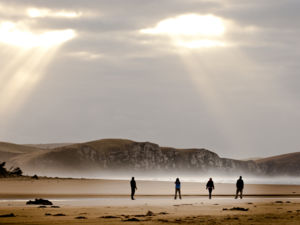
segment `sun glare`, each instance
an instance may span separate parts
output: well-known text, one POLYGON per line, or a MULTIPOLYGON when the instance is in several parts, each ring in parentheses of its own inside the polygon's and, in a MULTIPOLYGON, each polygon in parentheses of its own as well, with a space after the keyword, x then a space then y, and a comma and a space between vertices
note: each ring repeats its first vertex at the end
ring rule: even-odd
POLYGON ((187 15, 183 15, 173 18, 166 19, 159 22, 154 28, 142 29, 141 33, 158 34, 182 35, 202 35, 213 36, 220 35, 224 33, 225 29, 222 19, 212 15, 208 15, 202 16, 195 14, 189 14, 187 15))
POLYGON ((181 15, 177 17, 171 18, 166 19, 159 22, 155 27, 151 28, 141 29, 140 32, 145 34, 154 35, 163 35, 168 36, 172 39, 174 44, 177 46, 188 48, 216 47, 221 47, 225 46, 225 43, 219 40, 214 39, 219 38, 225 33, 225 27, 224 22, 221 18, 211 15, 185 14, 187 15, 181 15))
POLYGON ((71 29, 51 31, 46 32, 39 34, 35 34, 27 30, 18 28, 16 24, 12 22, 4 22, 0 24, 0 43, 8 44, 11 45, 24 48, 43 47, 48 48, 53 46, 58 45, 75 37, 75 32, 71 29))
POLYGON ((180 46, 187 48, 192 48, 190 49, 197 48, 202 48, 219 47, 223 47, 227 45, 223 42, 212 40, 208 40, 202 39, 204 40, 185 41, 179 41, 176 43, 179 47, 180 46))

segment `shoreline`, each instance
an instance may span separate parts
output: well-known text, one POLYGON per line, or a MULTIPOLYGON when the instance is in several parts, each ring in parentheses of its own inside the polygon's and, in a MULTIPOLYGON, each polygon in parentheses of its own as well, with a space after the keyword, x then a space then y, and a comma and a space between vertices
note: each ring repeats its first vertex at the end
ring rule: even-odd
MULTIPOLYGON (((8 178, 0 179, 0 197, 12 198, 15 196, 22 196, 26 197, 31 196, 54 196, 58 197, 63 196, 87 197, 91 196, 95 197, 108 196, 114 197, 123 196, 128 196, 130 193, 130 187, 129 180, 111 180, 97 179, 45 178, 34 179, 21 177, 23 178, 8 178)), ((244 196, 251 197, 300 197, 300 185, 256 184, 249 184, 245 183, 244 196)), ((137 180, 137 187, 136 196, 174 196, 174 181, 147 181, 137 180)), ((205 183, 195 182, 181 182, 181 192, 182 196, 193 196, 198 197, 207 196, 208 193, 205 187, 205 183)), ((215 189, 213 192, 213 196, 228 197, 235 196, 236 189, 235 184, 227 183, 215 183, 215 189)))
MULTIPOLYGON (((68 199, 74 199, 95 198, 129 198, 131 194, 117 195, 108 195, 80 194, 69 194, 71 195, 65 194, 20 194, 22 195, 16 194, 0 194, 0 201, 3 200, 20 200, 32 198, 47 198, 68 199)), ((296 199, 300 198, 300 194, 294 195, 290 194, 260 195, 249 195, 245 194, 247 195, 243 195, 243 199, 262 198, 292 198, 296 199)), ((137 194, 135 195, 138 199, 138 197, 145 198, 161 198, 168 197, 173 198, 175 194, 163 195, 141 195, 137 194)), ((183 199, 185 197, 188 198, 207 198, 208 194, 204 194, 200 195, 181 195, 183 199)), ((235 195, 214 195, 211 197, 216 198, 226 198, 230 199, 235 197, 235 195)))

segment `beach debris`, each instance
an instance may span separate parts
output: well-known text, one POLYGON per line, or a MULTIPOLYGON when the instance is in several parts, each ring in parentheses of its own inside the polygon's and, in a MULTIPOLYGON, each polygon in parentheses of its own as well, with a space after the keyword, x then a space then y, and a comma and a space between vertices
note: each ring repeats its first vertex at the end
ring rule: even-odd
POLYGON ((155 214, 151 211, 149 209, 146 215, 147 216, 154 216, 155 214))
MULTIPOLYGON (((146 215, 142 214, 138 214, 133 216, 137 217, 146 217, 146 215)), ((128 217, 130 216, 126 217, 126 218, 130 218, 128 217)))
POLYGON ((51 216, 53 214, 49 213, 45 213, 45 216, 51 216))
POLYGON ((165 215, 170 213, 164 212, 160 212, 157 214, 161 215, 165 215))
POLYGON ((250 205, 254 203, 251 202, 246 203, 250 205))
POLYGON ((170 222, 166 219, 159 219, 156 221, 163 222, 170 222))
POLYGON ((290 201, 286 201, 286 203, 292 203, 290 201))
POLYGON ((42 206, 38 206, 38 208, 48 208, 44 205, 40 205, 42 206))
POLYGON ((75 219, 87 219, 87 217, 83 216, 79 216, 75 217, 75 219))
POLYGON ((33 179, 39 179, 37 175, 36 174, 31 177, 33 179))
POLYGON ((236 211, 248 211, 249 209, 248 208, 238 207, 234 207, 229 210, 236 211))
POLYGON ((127 219, 125 220, 121 220, 125 222, 127 221, 131 221, 136 222, 140 221, 140 220, 134 217, 132 218, 127 219))
POLYGON ((124 218, 129 218, 131 216, 122 214, 121 216, 126 217, 124 218))
POLYGON ((229 210, 234 211, 247 211, 250 209, 246 208, 238 207, 234 207, 229 209, 227 208, 223 208, 223 211, 229 210))
POLYGON ((107 216, 103 216, 99 218, 111 219, 116 218, 121 218, 117 216, 113 216, 109 215, 107 216))
POLYGON ((62 213, 57 213, 59 214, 55 214, 52 216, 66 216, 66 215, 62 213))
POLYGON ((275 203, 283 203, 283 201, 275 201, 275 203))
POLYGON ((52 205, 54 204, 50 201, 45 199, 35 199, 34 201, 30 200, 25 203, 28 205, 52 205))
POLYGON ((138 214, 133 216, 138 217, 146 217, 149 216, 147 217, 151 216, 155 216, 155 213, 151 212, 153 211, 147 210, 149 211, 145 214, 138 214))
POLYGON ((0 215, 0 217, 17 217, 13 214, 15 213, 9 213, 11 214, 6 214, 0 215))
POLYGON ((51 208, 60 208, 60 206, 58 206, 52 205, 51 208))

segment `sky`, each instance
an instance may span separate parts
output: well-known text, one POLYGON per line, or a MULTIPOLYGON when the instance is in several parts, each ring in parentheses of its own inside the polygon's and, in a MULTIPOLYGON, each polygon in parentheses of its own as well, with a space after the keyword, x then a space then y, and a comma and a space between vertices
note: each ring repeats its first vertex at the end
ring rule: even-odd
POLYGON ((262 157, 299 151, 300 109, 300 78, 299 74, 300 38, 300 2, 296 0, 254 0, 250 1, 232 0, 83 0, 60 0, 42 1, 14 0, 0 1, 0 141, 19 143, 43 143, 82 142, 107 138, 123 138, 139 141, 150 141, 160 145, 181 148, 204 148, 214 151, 222 157, 239 158, 262 157))

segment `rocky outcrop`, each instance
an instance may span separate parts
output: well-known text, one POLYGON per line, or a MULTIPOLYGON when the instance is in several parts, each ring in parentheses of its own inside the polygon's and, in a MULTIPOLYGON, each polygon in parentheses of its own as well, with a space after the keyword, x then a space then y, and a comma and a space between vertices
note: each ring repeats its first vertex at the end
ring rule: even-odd
POLYGON ((221 158, 215 153, 205 149, 179 149, 163 147, 153 143, 147 142, 135 142, 127 140, 107 139, 98 141, 61 147, 54 150, 45 151, 32 157, 27 157, 26 161, 18 160, 22 167, 31 171, 37 171, 62 170, 70 172, 82 173, 84 171, 127 171, 125 170, 143 172, 164 171, 168 172, 173 171, 178 171, 185 172, 192 171, 203 172, 211 170, 226 172, 238 171, 250 173, 255 173, 260 172, 260 169, 254 161, 243 161, 221 158))
MULTIPOLYGON (((274 165, 274 159, 263 161, 256 161, 250 160, 246 161, 222 158, 215 153, 206 149, 178 149, 166 147, 161 147, 156 144, 148 142, 136 142, 128 140, 118 139, 104 139, 97 141, 70 145, 57 148, 27 153, 19 155, 12 160, 13 164, 19 166, 29 173, 41 173, 45 176, 45 172, 54 172, 51 174, 79 174, 83 176, 88 175, 93 172, 100 174, 105 171, 121 173, 126 171, 151 172, 158 172, 163 171, 168 173, 175 172, 189 172, 193 171, 198 173, 210 171, 215 171, 219 173, 226 173, 230 172, 247 174, 264 175, 299 175, 300 169, 290 169, 291 160, 285 160, 284 163, 278 164, 279 160, 274 165)), ((294 162, 294 166, 300 162, 300 158, 294 162)))

